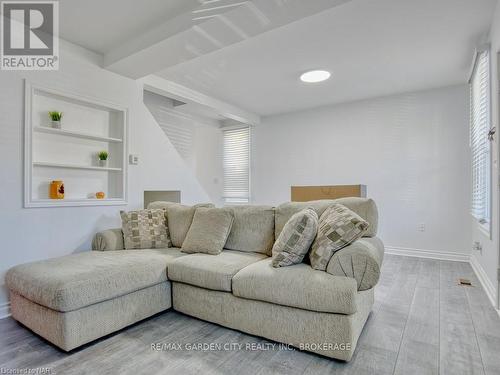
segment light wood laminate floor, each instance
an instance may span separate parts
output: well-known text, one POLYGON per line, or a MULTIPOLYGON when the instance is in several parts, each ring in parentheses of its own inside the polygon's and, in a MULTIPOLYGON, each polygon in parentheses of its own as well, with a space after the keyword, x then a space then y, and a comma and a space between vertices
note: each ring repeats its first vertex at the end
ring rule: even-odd
POLYGON ((64 353, 9 318, 0 320, 0 370, 35 368, 48 369, 50 374, 284 374, 368 374, 415 374, 419 375, 434 374, 500 374, 500 318, 493 308, 469 265, 465 263, 422 259, 387 255, 384 261, 382 276, 376 290, 376 301, 352 361, 345 363, 305 352, 273 349, 272 342, 192 318, 173 311, 161 314, 69 353, 64 353), (202 343, 243 345, 243 350, 187 350, 186 346, 202 343), (184 348, 159 351, 151 350, 151 343, 180 343, 184 348), (456 285, 459 277, 470 278, 475 286, 467 287, 456 285))

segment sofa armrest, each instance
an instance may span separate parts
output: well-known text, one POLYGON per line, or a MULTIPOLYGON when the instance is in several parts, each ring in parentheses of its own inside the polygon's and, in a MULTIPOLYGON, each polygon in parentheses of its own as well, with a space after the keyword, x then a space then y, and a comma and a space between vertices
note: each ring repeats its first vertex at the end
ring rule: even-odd
POLYGON ((384 254, 384 246, 381 240, 375 236, 371 238, 362 238, 349 245, 335 253, 328 264, 326 271, 335 276, 345 276, 353 278, 357 281, 358 291, 361 291, 373 288, 378 282, 384 254))
POLYGON ((117 228, 115 229, 110 229, 102 231, 96 233, 92 241, 92 250, 102 251, 115 250, 124 250, 124 243, 123 234, 121 228, 117 228))

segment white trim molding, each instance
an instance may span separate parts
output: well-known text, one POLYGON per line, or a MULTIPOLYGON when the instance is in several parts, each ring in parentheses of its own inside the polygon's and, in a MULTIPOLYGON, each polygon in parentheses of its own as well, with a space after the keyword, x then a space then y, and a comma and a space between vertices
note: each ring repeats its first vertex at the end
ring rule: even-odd
POLYGON ((0 319, 6 318, 10 316, 11 315, 10 306, 10 302, 5 302, 7 303, 0 304, 0 319))
POLYGON ((449 252, 433 250, 410 248, 399 247, 389 246, 385 246, 385 253, 389 254, 414 257, 425 258, 450 261, 469 262, 470 260, 470 255, 463 253, 449 252))
POLYGON ((473 254, 470 257, 470 264, 477 277, 490 301, 500 315, 500 310, 496 309, 495 289, 493 285, 489 279, 484 269, 473 254))

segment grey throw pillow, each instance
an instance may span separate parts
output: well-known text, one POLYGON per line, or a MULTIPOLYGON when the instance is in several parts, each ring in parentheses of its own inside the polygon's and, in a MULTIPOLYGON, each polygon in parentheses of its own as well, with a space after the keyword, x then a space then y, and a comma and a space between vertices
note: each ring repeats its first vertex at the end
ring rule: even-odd
POLYGON ((319 270, 326 270, 328 264, 334 253, 358 239, 367 231, 369 224, 357 214, 340 204, 334 204, 326 209, 319 219, 319 225, 317 237, 313 243, 310 255, 310 260, 312 268, 319 270))
POLYGON ((301 263, 304 257, 307 253, 316 236, 318 228, 318 217, 315 211, 311 208, 307 208, 293 215, 284 226, 272 249, 272 254, 273 258, 272 263, 273 267, 283 267, 301 263))
POLYGON ((128 212, 122 211, 120 213, 122 221, 122 228, 124 239, 124 245, 125 249, 139 249, 162 248, 166 248, 171 246, 171 244, 166 224, 165 211, 161 209, 144 209, 146 210, 132 211, 128 212))
POLYGON ((176 203, 166 205, 165 207, 167 214, 167 224, 169 229, 172 245, 179 248, 182 247, 184 241, 193 220, 195 212, 198 207, 214 207, 213 204, 198 204, 194 206, 188 206, 176 203))
POLYGON ((234 218, 232 210, 221 208, 205 208, 201 207, 196 209, 193 220, 182 246, 181 251, 188 253, 203 253, 216 255, 222 251, 226 242, 232 226, 234 218))

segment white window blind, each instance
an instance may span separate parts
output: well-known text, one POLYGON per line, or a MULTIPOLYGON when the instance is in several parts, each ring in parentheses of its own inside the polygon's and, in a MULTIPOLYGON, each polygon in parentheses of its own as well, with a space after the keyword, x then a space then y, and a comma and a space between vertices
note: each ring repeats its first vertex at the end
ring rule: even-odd
POLYGON ((235 204, 248 203, 250 200, 250 127, 243 127, 223 130, 223 161, 224 183, 224 202, 230 204, 235 204))
POLYGON ((490 143, 488 139, 488 134, 490 127, 490 72, 489 51, 483 51, 477 54, 472 75, 470 81, 470 140, 472 163, 472 215, 484 224, 490 221, 490 181, 491 177, 490 154, 490 143))

